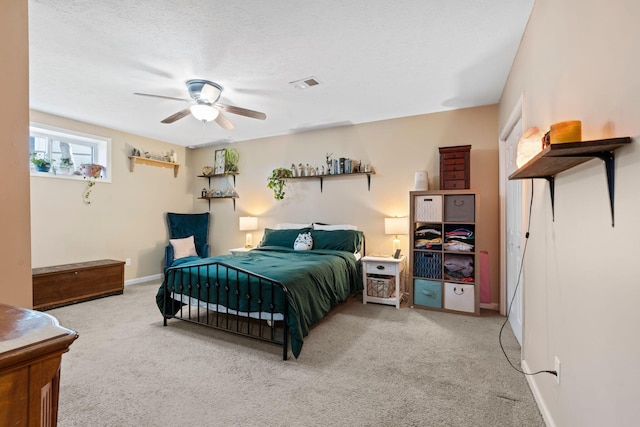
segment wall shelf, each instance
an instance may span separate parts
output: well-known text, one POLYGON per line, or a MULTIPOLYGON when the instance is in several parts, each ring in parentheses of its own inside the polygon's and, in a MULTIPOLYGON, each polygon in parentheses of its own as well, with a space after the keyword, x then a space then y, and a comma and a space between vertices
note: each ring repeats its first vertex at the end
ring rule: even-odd
POLYGON ((158 160, 143 157, 135 156, 129 156, 130 162, 130 171, 133 172, 136 164, 141 164, 161 167, 172 168, 174 169, 174 177, 177 177, 179 168, 180 165, 175 163, 158 160))
POLYGON ((605 165, 607 182, 612 220, 612 228, 614 224, 614 194, 615 190, 614 173, 615 161, 613 151, 632 142, 630 137, 616 138, 556 144, 551 144, 520 168, 509 176, 509 180, 535 178, 542 178, 549 181, 552 213, 554 219, 555 175, 595 158, 602 159, 605 165))
POLYGON ((323 190, 323 183, 324 179, 329 178, 329 179, 333 178, 346 177, 358 176, 362 176, 367 175, 367 181, 368 191, 370 191, 371 180, 371 176, 375 172, 355 172, 357 173, 333 174, 317 175, 311 176, 297 177, 293 177, 287 178, 288 180, 309 179, 318 179, 320 182, 320 187, 321 193, 323 190))
POLYGON ((206 200, 207 200, 209 204, 209 211, 210 209, 210 204, 211 200, 229 199, 233 200, 233 208, 235 212, 236 206, 236 199, 239 197, 227 196, 218 196, 216 197, 200 197, 197 199, 206 200))
POLYGON ((233 180, 233 184, 235 188, 236 182, 236 175, 239 173, 234 173, 230 172, 228 173, 220 174, 200 175, 196 176, 199 178, 207 178, 209 186, 210 186, 210 182, 211 178, 224 178, 228 176, 232 176, 233 180))

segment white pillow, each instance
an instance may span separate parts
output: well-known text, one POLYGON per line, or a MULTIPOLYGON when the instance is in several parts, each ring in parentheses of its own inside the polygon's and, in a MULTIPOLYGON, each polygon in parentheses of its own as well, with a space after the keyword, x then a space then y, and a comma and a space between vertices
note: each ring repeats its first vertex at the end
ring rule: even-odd
POLYGON ((354 225, 345 224, 335 225, 323 225, 314 223, 312 227, 316 230, 324 230, 328 231, 337 230, 358 230, 358 227, 354 225))
POLYGON ((193 235, 186 238, 178 239, 170 239, 170 244, 172 245, 174 253, 174 259, 178 259, 190 256, 198 256, 195 246, 194 241, 194 237, 193 235))
POLYGON ((309 231, 305 233, 300 233, 297 237, 295 241, 293 246, 294 250, 311 250, 313 246, 313 239, 309 231))
POLYGON ((274 229, 280 230, 289 229, 294 229, 311 228, 313 224, 307 223, 308 224, 288 223, 281 223, 275 225, 274 229))

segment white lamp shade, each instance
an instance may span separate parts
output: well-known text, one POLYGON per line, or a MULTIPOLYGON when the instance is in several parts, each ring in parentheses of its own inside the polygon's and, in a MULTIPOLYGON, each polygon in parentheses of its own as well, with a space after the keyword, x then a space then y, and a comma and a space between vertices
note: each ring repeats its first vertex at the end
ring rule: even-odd
POLYGON ((402 234, 408 234, 408 221, 407 217, 394 217, 390 218, 385 218, 385 234, 397 235, 402 234))
POLYGON ((239 227, 240 231, 248 231, 257 230, 258 226, 257 217, 253 217, 247 216, 249 217, 239 217, 239 227))
POLYGON ((219 113, 219 112, 215 107, 205 104, 196 104, 189 108, 192 115, 197 119, 203 121, 211 121, 216 119, 219 113))

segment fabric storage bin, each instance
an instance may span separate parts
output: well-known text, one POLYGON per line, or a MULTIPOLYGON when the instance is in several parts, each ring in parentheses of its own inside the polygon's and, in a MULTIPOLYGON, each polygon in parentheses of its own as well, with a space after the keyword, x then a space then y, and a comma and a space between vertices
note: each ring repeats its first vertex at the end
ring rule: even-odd
POLYGON ((417 276, 426 278, 441 279, 442 277, 442 254, 434 252, 415 252, 414 257, 414 276, 417 276))
POLYGON ((414 197, 414 220, 418 222, 442 222, 443 215, 442 214, 443 210, 442 195, 419 195, 414 197))
POLYGON ((367 278, 367 295, 372 297, 387 298, 394 296, 395 290, 395 277, 379 276, 375 276, 369 275, 367 278))
POLYGON ((413 303, 417 305, 432 307, 437 308, 442 308, 442 282, 418 279, 414 279, 413 303))
POLYGON ((465 194, 463 195, 444 195, 444 222, 475 222, 475 196, 472 194, 465 194))
POLYGON ((469 312, 475 312, 475 289, 474 285, 466 284, 451 283, 445 282, 444 285, 445 289, 444 302, 444 308, 450 310, 469 312))

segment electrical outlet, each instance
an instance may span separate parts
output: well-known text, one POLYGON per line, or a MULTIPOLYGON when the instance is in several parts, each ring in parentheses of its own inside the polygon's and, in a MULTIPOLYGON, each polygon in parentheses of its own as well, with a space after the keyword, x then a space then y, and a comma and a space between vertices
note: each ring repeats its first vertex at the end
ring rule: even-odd
POLYGON ((557 385, 558 384, 560 384, 561 366, 561 364, 559 358, 556 356, 555 355, 554 369, 556 372, 556 376, 555 376, 557 385))
POLYGON ((131 258, 126 258, 125 263, 126 266, 130 266, 131 264, 131 258))

